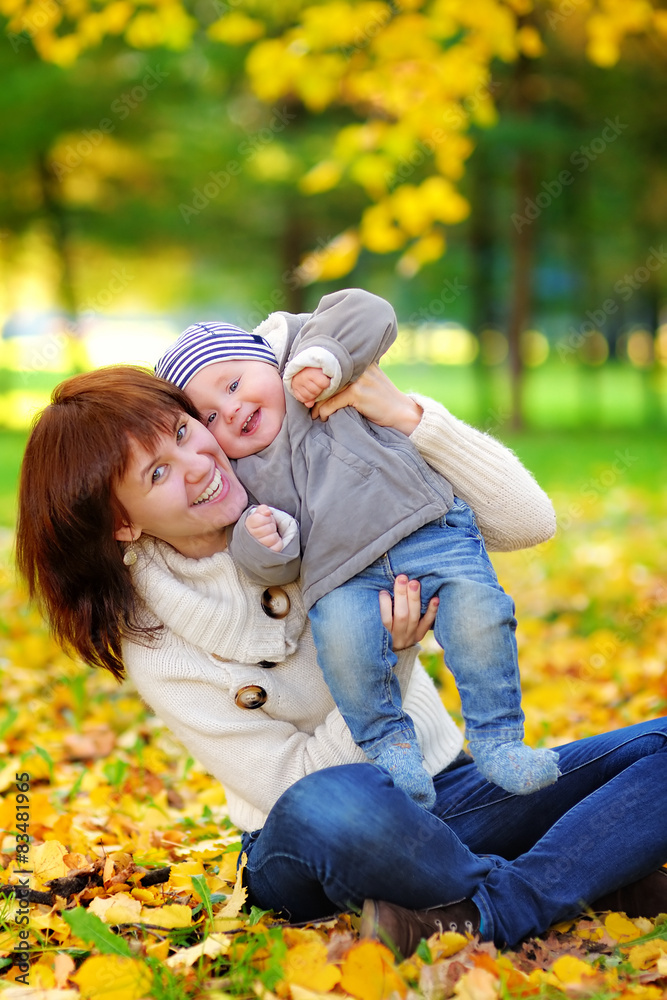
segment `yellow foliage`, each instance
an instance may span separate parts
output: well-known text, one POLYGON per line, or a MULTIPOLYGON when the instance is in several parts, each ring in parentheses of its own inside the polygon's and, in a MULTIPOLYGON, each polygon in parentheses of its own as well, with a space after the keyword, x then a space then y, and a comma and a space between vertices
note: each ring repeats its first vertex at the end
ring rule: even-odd
POLYGON ((459 222, 466 218, 471 210, 468 202, 454 187, 449 181, 442 177, 434 176, 424 181, 420 188, 420 194, 433 219, 445 223, 452 223, 459 222))
POLYGON ((468 943, 468 939, 463 935, 456 932, 446 931, 433 936, 429 941, 429 945, 433 959, 447 958, 463 949, 468 943))
POLYGON ((127 0, 115 0, 104 7, 101 13, 107 31, 112 34, 117 34, 123 31, 133 12, 133 5, 127 0))
POLYGON ((253 90, 260 99, 268 103, 292 94, 295 79, 298 74, 298 69, 303 53, 296 49, 291 49, 289 36, 283 39, 271 39, 260 41, 251 48, 246 61, 246 68, 253 90))
POLYGON ((404 184, 396 189, 390 200, 391 207, 395 218, 401 228, 410 236, 418 236, 431 226, 434 216, 433 212, 434 200, 422 189, 410 184, 404 184))
POLYGON ((426 234, 412 244, 408 250, 402 256, 397 265, 398 272, 405 277, 413 277, 424 264, 440 259, 446 248, 444 235, 437 230, 426 234))
POLYGON ((304 988, 325 993, 334 988, 341 980, 341 973, 338 967, 327 962, 327 948, 322 940, 312 940, 290 948, 283 964, 283 973, 285 982, 291 985, 295 984, 304 988))
POLYGON ((141 902, 123 892, 106 898, 97 897, 92 900, 88 910, 101 918, 106 923, 112 925, 139 922, 142 906, 141 902))
POLYGON ((151 973, 144 963, 136 959, 119 956, 102 955, 88 958, 77 972, 70 977, 78 986, 81 994, 87 1000, 139 1000, 149 991, 152 980, 151 973))
POLYGON ((618 913, 610 913, 605 920, 605 927, 610 936, 621 943, 629 941, 641 935, 641 932, 635 924, 626 917, 618 913))
POLYGON ((326 160, 320 162, 301 178, 299 182, 299 186, 302 191, 307 194, 314 194, 329 190, 337 185, 342 175, 342 171, 341 166, 332 160, 326 160))
POLYGON ((634 946, 630 949, 627 957, 632 966, 638 970, 644 970, 656 965, 661 960, 667 960, 667 940, 661 939, 634 946))
POLYGON ((395 223, 391 205, 388 201, 384 201, 369 207, 363 213, 360 226, 360 238, 364 246, 376 253, 386 253, 396 250, 403 246, 406 240, 406 235, 395 223))
POLYGON ((393 175, 393 161, 386 155, 374 153, 368 153, 361 156, 352 163, 349 172, 349 176, 365 189, 372 198, 379 198, 386 194, 389 182, 393 175))
POLYGON ((303 30, 301 36, 308 47, 314 51, 320 51, 335 47, 362 47, 390 20, 392 13, 388 4, 372 0, 353 4, 340 0, 332 0, 332 2, 304 8, 302 20, 303 30))
POLYGON ((304 285, 316 280, 332 280, 347 274, 355 266, 360 250, 360 243, 358 235, 352 231, 347 231, 338 235, 323 248, 311 254, 305 256, 298 269, 304 285))
POLYGON ((192 923, 192 911, 190 906, 182 904, 168 904, 156 909, 142 910, 140 922, 148 923, 153 926, 169 929, 189 927, 192 923))
POLYGON ((261 21, 250 17, 238 11, 231 11, 208 27, 207 32, 212 40, 234 45, 241 45, 255 40, 263 36, 265 32, 265 26, 261 21))
POLYGON ((51 840, 33 848, 31 852, 31 862, 36 880, 41 884, 51 879, 65 876, 68 870, 62 858, 68 851, 62 844, 55 840, 51 840))
POLYGON ((346 68, 346 60, 342 55, 334 54, 325 54, 309 55, 303 54, 293 81, 293 87, 307 108, 315 112, 322 111, 338 97, 340 90, 340 83, 346 68))
POLYGON ((523 25, 517 33, 517 41, 519 49, 522 53, 530 58, 536 58, 544 55, 546 48, 538 31, 533 26, 527 25, 523 25))
POLYGON ((204 875, 204 867, 200 860, 184 862, 172 865, 169 882, 171 886, 175 887, 190 888, 192 884, 191 879, 193 875, 204 875))
POLYGON ((359 1000, 387 1000, 395 991, 401 997, 405 996, 406 986, 394 967, 392 954, 384 945, 369 941, 363 941, 349 950, 342 964, 340 985, 343 989, 359 1000))
POLYGON ((549 977, 555 985, 562 985, 567 988, 580 986, 585 977, 590 977, 596 974, 595 970, 588 964, 572 955, 563 955, 554 962, 552 968, 553 978, 549 977))

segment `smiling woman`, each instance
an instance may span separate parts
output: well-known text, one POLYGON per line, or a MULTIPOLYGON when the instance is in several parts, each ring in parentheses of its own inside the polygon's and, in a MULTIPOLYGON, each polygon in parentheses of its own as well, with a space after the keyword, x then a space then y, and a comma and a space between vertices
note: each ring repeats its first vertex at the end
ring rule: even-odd
POLYGON ((51 404, 42 413, 27 444, 20 480, 16 563, 27 579, 31 595, 38 596, 57 639, 92 663, 105 667, 119 678, 123 675, 121 634, 140 634, 152 631, 137 621, 136 592, 123 561, 122 541, 135 540, 144 532, 163 539, 187 554, 210 554, 226 546, 225 526, 234 522, 247 502, 246 494, 212 435, 199 423, 192 403, 182 391, 142 369, 124 366, 96 370, 67 379, 54 390, 51 404), (208 491, 219 482, 215 495, 208 491))

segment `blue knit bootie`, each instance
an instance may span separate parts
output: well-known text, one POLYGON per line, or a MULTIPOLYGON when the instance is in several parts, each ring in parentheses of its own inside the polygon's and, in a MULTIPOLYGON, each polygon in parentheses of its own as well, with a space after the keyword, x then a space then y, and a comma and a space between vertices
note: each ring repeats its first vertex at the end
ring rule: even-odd
POLYGON ((518 741, 472 740, 468 748, 478 768, 487 780, 514 794, 522 795, 529 794, 556 782, 560 775, 557 752, 546 749, 535 750, 518 741))
POLYGON ((383 742, 382 748, 376 753, 367 751, 369 757, 375 765, 389 772, 395 786, 402 789, 418 804, 428 810, 435 804, 436 796, 432 778, 425 769, 421 752, 417 743, 397 735, 395 743, 383 742))

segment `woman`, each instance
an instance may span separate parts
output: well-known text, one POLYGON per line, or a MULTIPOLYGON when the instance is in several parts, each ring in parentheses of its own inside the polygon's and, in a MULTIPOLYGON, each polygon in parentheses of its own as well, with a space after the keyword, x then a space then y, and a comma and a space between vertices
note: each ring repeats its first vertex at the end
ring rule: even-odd
MULTIPOLYGON (((137 369, 119 367, 73 377, 58 387, 31 434, 22 469, 16 558, 33 594, 39 594, 56 637, 86 659, 122 676, 125 667, 140 693, 189 750, 225 785, 231 818, 244 832, 249 900, 303 921, 366 903, 366 933, 387 934, 404 955, 440 926, 472 929, 501 946, 542 931, 594 900, 629 909, 632 893, 640 891, 644 916, 667 909, 667 876, 654 870, 667 859, 667 722, 662 719, 560 748, 562 776, 557 784, 529 796, 515 797, 486 782, 461 750, 461 737, 412 649, 400 653, 397 673, 439 796, 431 813, 414 804, 382 771, 365 762, 338 713, 318 669, 297 585, 269 594, 243 577, 226 550, 226 529, 245 507, 245 493, 219 448, 181 391, 137 369), (648 881, 604 902, 600 897, 646 877, 648 881)), ((322 406, 321 417, 349 401, 370 417, 410 434, 419 449, 475 511, 489 547, 510 549, 543 540, 554 530, 552 506, 516 458, 497 442, 461 423, 433 401, 402 396, 377 374, 322 406)), ((396 584, 396 624, 384 602, 396 648, 409 644, 428 625, 406 580, 396 584)))

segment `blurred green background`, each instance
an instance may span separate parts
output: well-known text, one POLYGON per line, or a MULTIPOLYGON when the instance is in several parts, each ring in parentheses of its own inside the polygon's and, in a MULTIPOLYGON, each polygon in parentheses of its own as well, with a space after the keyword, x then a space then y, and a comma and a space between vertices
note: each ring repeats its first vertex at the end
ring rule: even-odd
MULTIPOLYGON (((12 525, 16 478, 29 421, 59 379, 81 368, 116 362, 150 364, 183 327, 196 319, 225 318, 250 328, 275 309, 309 310, 327 291, 356 284, 389 298, 398 314, 402 335, 384 365, 399 386, 434 395, 461 417, 509 441, 548 489, 565 481, 580 487, 606 472, 662 490, 667 420, 667 131, 664 126, 667 27, 661 3, 485 3, 467 6, 481 17, 511 16, 518 47, 508 55, 488 54, 485 87, 497 112, 485 122, 473 113, 474 82, 457 96, 472 150, 455 184, 470 206, 459 223, 444 226, 446 253, 415 263, 403 247, 373 253, 363 241, 347 272, 312 281, 304 262, 356 227, 370 204, 382 199, 357 162, 328 189, 310 189, 303 179, 339 149, 341 130, 363 123, 402 122, 379 100, 346 97, 356 62, 388 59, 381 43, 392 24, 400 28, 402 50, 391 54, 396 66, 437 64, 432 45, 446 54, 475 30, 471 15, 424 42, 423 27, 440 17, 438 3, 344 4, 146 0, 144 4, 0 0, 4 38, 0 51, 0 525, 12 525), (312 48, 302 90, 285 84, 279 98, 263 97, 248 70, 256 37, 285 42, 283 52, 305 52, 299 30, 316 7, 329 21, 331 38, 312 48), (349 75, 326 100, 309 98, 308 81, 333 56, 349 75), (379 27, 351 45, 344 22, 372 9, 379 27), (153 13, 172 28, 149 33, 144 19, 153 13), (608 56, 614 30, 619 51, 608 56)), ((394 155, 389 192, 405 180, 414 188, 443 167, 413 129, 407 150, 394 155)), ((286 73, 279 59, 266 70, 268 79, 286 73)))

